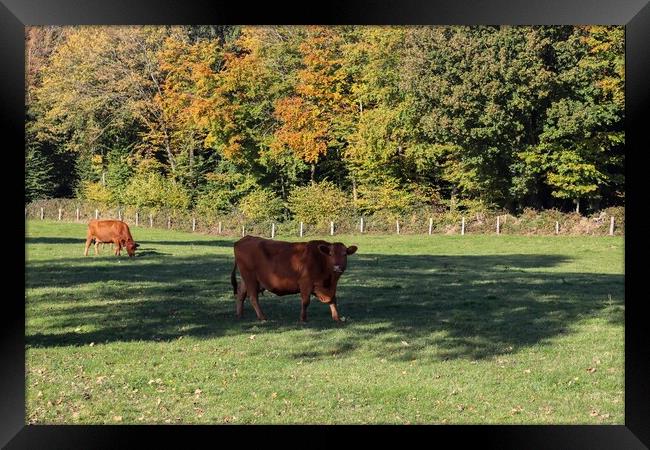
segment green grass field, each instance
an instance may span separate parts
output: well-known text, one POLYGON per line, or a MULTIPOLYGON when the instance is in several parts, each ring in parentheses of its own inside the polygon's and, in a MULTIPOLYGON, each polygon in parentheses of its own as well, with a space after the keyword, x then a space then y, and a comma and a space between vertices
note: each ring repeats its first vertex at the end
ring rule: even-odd
POLYGON ((624 243, 621 237, 429 236, 334 236, 338 242, 359 246, 338 286, 339 312, 348 319, 342 325, 332 321, 328 307, 312 299, 308 324, 299 324, 300 300, 297 295, 278 297, 267 293, 259 299, 269 321, 260 323, 247 300, 242 321, 235 318, 235 303, 230 282, 234 239, 144 228, 131 228, 136 241, 141 244, 137 258, 115 257, 107 245, 99 256, 83 257, 85 225, 32 220, 27 223, 26 303, 27 423, 299 423, 598 424, 624 424, 624 243))

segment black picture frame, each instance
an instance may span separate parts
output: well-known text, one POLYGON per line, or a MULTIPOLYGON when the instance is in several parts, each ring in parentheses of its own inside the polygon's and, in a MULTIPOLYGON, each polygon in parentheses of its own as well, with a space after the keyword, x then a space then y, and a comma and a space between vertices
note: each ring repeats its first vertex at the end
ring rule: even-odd
MULTIPOLYGON (((604 0, 555 0, 543 2, 504 0, 375 1, 371 0, 332 1, 310 4, 268 2, 248 5, 236 2, 189 0, 183 2, 171 0, 110 1, 90 0, 0 0, 0 106, 3 154, 17 159, 8 164, 13 177, 3 176, 5 200, 15 200, 4 216, 18 219, 22 213, 18 192, 24 189, 24 172, 16 170, 24 159, 24 27, 28 25, 117 24, 363 24, 451 24, 466 25, 485 24, 542 25, 583 24, 626 25, 626 195, 625 280, 625 425, 569 425, 527 426, 506 425, 418 426, 412 427, 390 426, 355 427, 349 426, 254 427, 254 434, 236 427, 212 426, 70 426, 25 425, 25 313, 19 280, 25 276, 24 265, 25 248, 18 238, 4 239, 5 275, 16 290, 3 290, 0 354, 0 444, 9 448, 120 448, 134 446, 143 438, 152 446, 157 442, 185 446, 204 441, 213 445, 232 445, 236 442, 251 442, 256 437, 263 443, 270 438, 280 445, 295 442, 325 445, 339 445, 342 431, 357 434, 366 441, 425 442, 438 445, 443 438, 462 444, 474 439, 484 448, 535 448, 636 449, 650 446, 650 409, 648 329, 642 309, 644 301, 642 283, 647 238, 641 225, 646 207, 643 186, 644 155, 650 148, 650 140, 643 121, 650 104, 650 6, 647 0, 608 1, 604 0)), ((25 232, 24 223, 15 228, 13 221, 2 228, 25 232)))

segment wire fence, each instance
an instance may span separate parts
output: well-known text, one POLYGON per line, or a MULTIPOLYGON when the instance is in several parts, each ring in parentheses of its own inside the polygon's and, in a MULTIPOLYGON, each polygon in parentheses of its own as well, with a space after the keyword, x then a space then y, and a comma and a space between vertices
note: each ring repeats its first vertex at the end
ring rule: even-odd
POLYGON ((324 218, 318 223, 307 223, 296 220, 275 220, 249 221, 242 214, 235 212, 225 214, 216 211, 210 214, 161 208, 137 208, 129 206, 108 206, 77 199, 50 199, 35 201, 25 206, 25 219, 85 223, 93 219, 116 219, 124 221, 130 226, 177 230, 228 236, 241 236, 248 234, 270 237, 293 236, 316 236, 346 234, 371 234, 380 235, 393 234, 416 235, 453 234, 580 235, 624 235, 625 220, 624 207, 609 208, 586 217, 576 213, 565 213, 555 210, 526 210, 519 216, 496 212, 465 213, 460 211, 449 211, 440 213, 395 215, 380 214, 345 218, 324 218))

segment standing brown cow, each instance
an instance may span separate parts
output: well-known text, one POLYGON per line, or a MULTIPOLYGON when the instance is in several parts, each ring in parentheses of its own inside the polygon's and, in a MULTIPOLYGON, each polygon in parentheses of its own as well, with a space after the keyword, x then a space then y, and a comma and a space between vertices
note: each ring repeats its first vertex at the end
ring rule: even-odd
POLYGON ((129 257, 135 256, 135 251, 140 245, 135 243, 131 235, 128 225, 122 221, 118 220, 91 220, 88 225, 87 235, 84 256, 87 256, 90 245, 94 240, 95 244, 95 255, 98 255, 98 243, 113 243, 115 246, 115 255, 120 255, 122 247, 126 248, 129 257))
POLYGON ((313 293, 320 301, 330 306, 332 318, 336 321, 340 320, 337 308, 336 297, 337 282, 346 268, 348 255, 355 254, 357 246, 346 247, 343 243, 331 243, 321 240, 315 240, 307 242, 293 243, 266 239, 253 236, 247 236, 234 243, 235 264, 230 278, 236 298, 236 314, 239 319, 242 315, 244 299, 248 296, 259 320, 267 320, 258 303, 258 294, 263 290, 267 290, 279 296, 300 293, 302 304, 300 320, 307 321, 307 308, 310 302, 310 297, 313 293), (236 274, 238 268, 242 279, 241 287, 238 290, 236 274))

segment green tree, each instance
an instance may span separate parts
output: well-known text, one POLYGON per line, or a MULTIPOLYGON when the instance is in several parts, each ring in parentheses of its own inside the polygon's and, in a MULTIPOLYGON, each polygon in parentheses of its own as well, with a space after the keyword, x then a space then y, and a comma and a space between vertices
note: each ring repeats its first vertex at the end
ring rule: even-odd
POLYGON ((344 192, 335 186, 332 182, 326 180, 321 182, 317 182, 304 186, 294 188, 289 196, 289 207, 295 219, 310 224, 323 227, 333 220, 335 221, 343 217, 349 212, 341 206, 349 203, 349 198, 344 192))
POLYGON ((27 146, 25 162, 25 202, 28 203, 32 201, 51 197, 54 192, 56 185, 54 178, 54 169, 52 164, 43 153, 39 147, 34 145, 27 146))

